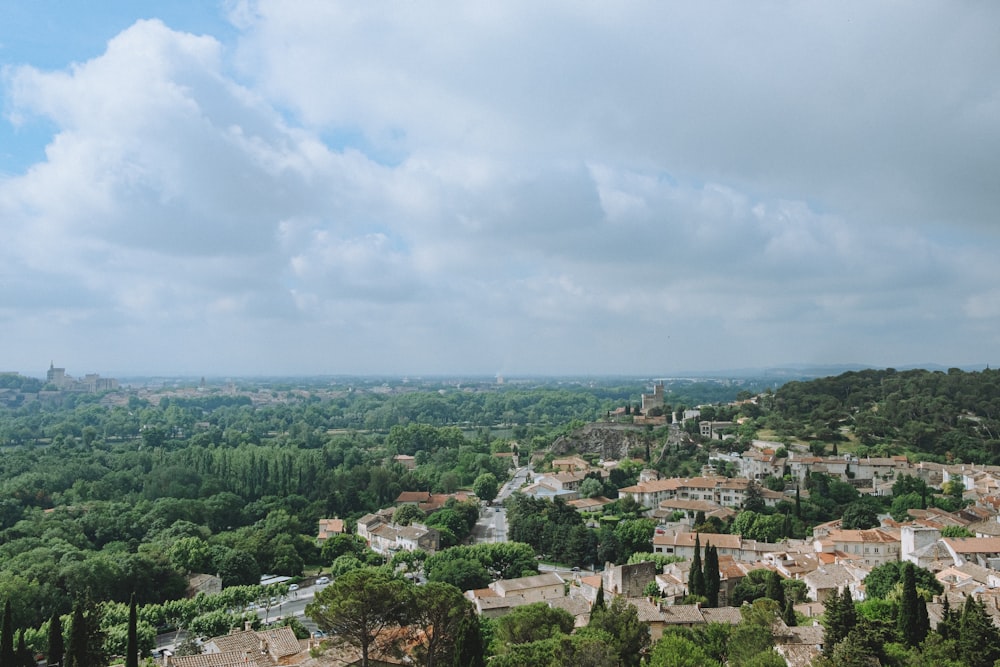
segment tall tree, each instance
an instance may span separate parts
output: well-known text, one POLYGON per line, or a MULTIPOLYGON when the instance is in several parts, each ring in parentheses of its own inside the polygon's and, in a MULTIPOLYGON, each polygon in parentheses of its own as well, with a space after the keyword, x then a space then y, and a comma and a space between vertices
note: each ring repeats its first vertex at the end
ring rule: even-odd
POLYGON ((696 533, 693 557, 689 574, 688 585, 688 594, 694 596, 704 596, 705 592, 705 588, 704 573, 702 567, 702 561, 700 543, 700 535, 696 533))
POLYGON ((775 601, 779 610, 783 609, 785 605, 785 595, 781 575, 776 571, 770 570, 767 577, 764 596, 775 601))
POLYGON ((89 601, 78 600, 74 606, 70 636, 70 640, 66 662, 67 667, 103 667, 106 663, 106 656, 104 650, 104 635, 101 629, 101 614, 99 608, 89 601))
POLYGON ((485 649, 479 617, 473 612, 468 612, 462 618, 457 634, 453 657, 452 667, 485 667, 485 649))
POLYGON ((438 667, 452 664, 455 649, 461 632, 462 621, 473 611, 471 603, 463 596, 462 591, 452 585, 440 582, 429 582, 420 589, 419 601, 414 605, 413 624, 423 631, 420 649, 425 667, 438 667))
POLYGON ((911 647, 918 646, 926 637, 929 628, 929 624, 925 602, 917 593, 915 576, 913 564, 907 561, 902 564, 902 588, 897 619, 897 630, 904 643, 911 647))
POLYGON ((138 645, 137 620, 136 595, 133 591, 130 600, 126 646, 125 667, 138 667, 139 663, 138 654, 139 656, 138 645))
POLYGON ((16 665, 19 667, 36 667, 35 657, 32 651, 26 647, 24 633, 24 629, 20 629, 18 633, 16 656, 16 665))
POLYGON ((708 607, 719 607, 719 596, 721 585, 721 577, 719 567, 718 552, 716 547, 708 543, 706 546, 706 553, 704 563, 704 589, 708 607))
POLYGON ((838 643, 845 639, 856 624, 856 613, 852 596, 848 586, 843 586, 843 592, 833 592, 824 603, 825 613, 824 625, 825 629, 823 653, 826 657, 831 657, 838 643))
POLYGON ((65 651, 62 624, 60 615, 54 611, 50 619, 48 631, 48 641, 47 662, 49 666, 62 667, 65 651))
POLYGON ((410 600, 411 590, 406 582, 379 568, 361 568, 343 574, 316 595, 313 602, 306 607, 306 612, 320 628, 333 636, 335 640, 355 646, 362 652, 362 667, 369 667, 371 654, 375 652, 384 653, 400 637, 391 633, 394 628, 407 624, 411 609, 410 600))
POLYGON ((958 641, 959 656, 964 663, 970 667, 991 667, 1000 656, 1000 633, 987 613, 983 604, 971 596, 966 598, 959 622, 958 641))
POLYGON ((624 667, 638 667, 642 656, 650 645, 650 633, 648 625, 639 620, 637 608, 620 596, 615 596, 610 605, 605 609, 592 611, 589 628, 606 631, 612 639, 619 660, 618 664, 624 667))
POLYGON ((2 621, 0 621, 0 666, 5 667, 15 665, 14 629, 13 624, 11 603, 9 599, 5 601, 2 621))

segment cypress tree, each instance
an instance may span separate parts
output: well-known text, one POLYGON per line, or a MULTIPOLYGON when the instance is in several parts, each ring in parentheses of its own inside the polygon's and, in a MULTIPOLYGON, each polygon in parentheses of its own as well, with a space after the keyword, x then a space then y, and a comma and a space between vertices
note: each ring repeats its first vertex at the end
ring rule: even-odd
POLYGON ((919 596, 916 589, 915 576, 913 564, 907 561, 903 563, 901 572, 902 586, 902 591, 897 619, 897 630, 903 642, 907 645, 913 647, 918 645, 924 640, 929 629, 925 603, 919 596))
POLYGON ((60 615, 54 611, 49 624, 47 662, 49 666, 62 667, 64 656, 64 643, 63 632, 60 615))
POLYGON ((89 664, 87 646, 87 626, 82 601, 77 601, 74 606, 71 624, 68 651, 66 662, 67 667, 95 667, 89 664))
POLYGON ((765 588, 765 597, 774 600, 777 604, 778 609, 783 609, 786 601, 782 582, 782 578, 776 571, 770 570, 767 576, 765 588))
POLYGON ((795 512, 796 518, 801 519, 801 510, 800 491, 798 483, 796 486, 795 503, 795 512))
POLYGON ((474 613, 466 613, 460 623, 455 642, 453 657, 453 667, 485 667, 484 657, 485 651, 481 627, 478 616, 474 613))
POLYGON ((714 608, 719 606, 719 594, 721 586, 721 578, 720 574, 717 548, 709 543, 706 546, 706 552, 704 564, 704 572, 703 576, 705 595, 707 599, 707 606, 714 608))
POLYGON ((941 635, 942 639, 947 640, 957 637, 957 622, 956 613, 951 609, 949 599, 945 594, 942 607, 942 616, 936 628, 937 632, 941 635))
POLYGON ((832 593, 824 603, 825 612, 824 624, 825 630, 823 646, 823 656, 831 657, 837 644, 845 638, 856 623, 856 614, 853 600, 849 588, 845 585, 842 595, 839 591, 832 593))
POLYGON ((18 633, 16 664, 20 667, 35 667, 36 663, 35 664, 34 654, 26 646, 23 628, 18 633))
POLYGON ((133 591, 130 600, 127 636, 126 656, 125 667, 139 667, 138 652, 137 625, 137 614, 135 593, 133 591))
POLYGON ((793 605, 791 599, 786 599, 785 607, 783 611, 782 618, 786 626, 791 627, 797 626, 797 618, 795 614, 793 605))
POLYGON ((5 602, 2 620, 0 623, 0 666, 6 667, 15 665, 14 630, 13 624, 11 604, 9 599, 5 602))
POLYGON ((603 586, 603 578, 597 592, 592 610, 592 613, 605 610, 606 607, 605 602, 603 586))
POLYGON ((689 595, 698 596, 704 596, 705 592, 705 585, 700 546, 700 535, 696 533, 694 549, 694 554, 689 575, 688 585, 689 595))
POLYGON ((1000 656, 1000 632, 994 625, 984 606, 970 595, 965 602, 959 622, 958 642, 959 658, 970 667, 992 667, 994 663, 1000 656))

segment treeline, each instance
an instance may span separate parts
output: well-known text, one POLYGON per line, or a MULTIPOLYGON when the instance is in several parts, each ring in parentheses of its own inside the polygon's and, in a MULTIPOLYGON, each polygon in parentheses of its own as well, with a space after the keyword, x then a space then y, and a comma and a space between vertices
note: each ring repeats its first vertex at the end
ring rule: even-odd
POLYGON ((900 371, 886 369, 851 372, 807 382, 789 382, 765 399, 767 425, 782 434, 832 443, 844 440, 847 434, 853 435, 864 448, 861 453, 888 453, 904 450, 921 453, 934 460, 1000 464, 1000 371, 967 372, 952 368, 945 372, 920 370, 900 371))

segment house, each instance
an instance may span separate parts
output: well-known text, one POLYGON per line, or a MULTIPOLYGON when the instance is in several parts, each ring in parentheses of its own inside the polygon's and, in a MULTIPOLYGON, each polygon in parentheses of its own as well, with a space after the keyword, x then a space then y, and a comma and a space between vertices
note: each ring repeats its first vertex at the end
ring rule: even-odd
POLYGON ((401 465, 408 470, 414 470, 416 466, 415 456, 399 454, 394 456, 393 457, 393 461, 401 465))
POLYGON ((566 583, 557 573, 551 572, 521 578, 495 581, 486 588, 465 591, 465 596, 474 604, 479 615, 488 618, 494 618, 504 615, 514 608, 538 602, 555 601, 566 596, 566 583))
POLYGON ((901 547, 900 531, 886 528, 875 528, 866 530, 850 530, 838 529, 830 530, 824 537, 818 537, 813 541, 816 553, 832 554, 841 562, 851 561, 868 567, 872 567, 899 560, 901 547))
POLYGON ((848 565, 832 563, 822 565, 812 572, 805 575, 802 579, 806 585, 808 594, 811 599, 821 603, 825 601, 830 595, 841 590, 846 587, 850 590, 854 599, 863 599, 861 583, 870 571, 848 565))
POLYGON ((320 518, 319 523, 317 540, 321 543, 327 539, 336 535, 343 534, 346 532, 345 527, 345 523, 343 519, 335 518, 320 518))
POLYGON ((212 638, 203 644, 203 653, 199 655, 185 656, 169 656, 166 661, 167 667, 275 667, 279 665, 293 665, 302 663, 309 659, 308 646, 301 644, 290 627, 285 626, 261 631, 246 630, 212 638))
MULTIPOLYGON (((746 501, 751 480, 744 478, 731 478, 720 476, 707 476, 691 478, 674 478, 662 480, 654 480, 619 489, 619 496, 630 496, 640 505, 650 508, 657 508, 666 500, 695 500, 712 502, 719 505, 731 507, 741 507, 746 501)), ((785 498, 784 494, 758 486, 757 490, 766 506, 773 506, 785 498)))
POLYGON ((1000 568, 1000 538, 991 537, 987 538, 942 538, 941 543, 946 547, 956 566, 969 562, 985 567, 996 569, 1000 568))
POLYGON ((435 529, 416 523, 406 526, 397 525, 392 520, 392 510, 383 510, 376 514, 366 514, 357 521, 357 535, 365 540, 371 549, 381 554, 386 555, 400 551, 410 551, 421 550, 432 553, 440 548, 440 533, 435 529))
POLYGON ((587 473, 590 469, 590 464, 585 460, 577 456, 567 457, 552 460, 552 469, 559 472, 582 472, 587 473))

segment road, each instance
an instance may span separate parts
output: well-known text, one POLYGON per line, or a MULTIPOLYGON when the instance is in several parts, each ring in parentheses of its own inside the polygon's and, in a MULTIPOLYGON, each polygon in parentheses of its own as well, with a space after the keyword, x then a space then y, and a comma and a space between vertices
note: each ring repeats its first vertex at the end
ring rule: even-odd
MULTIPOLYGON (((305 615, 305 608, 314 598, 316 593, 326 587, 329 584, 302 586, 298 591, 290 591, 279 603, 268 608, 257 608, 256 612, 263 626, 289 616, 296 616, 310 632, 314 632, 318 629, 314 622, 305 615)), ((183 640, 186 636, 182 631, 158 635, 156 639, 156 651, 160 652, 166 649, 172 652, 176 644, 183 640)))

